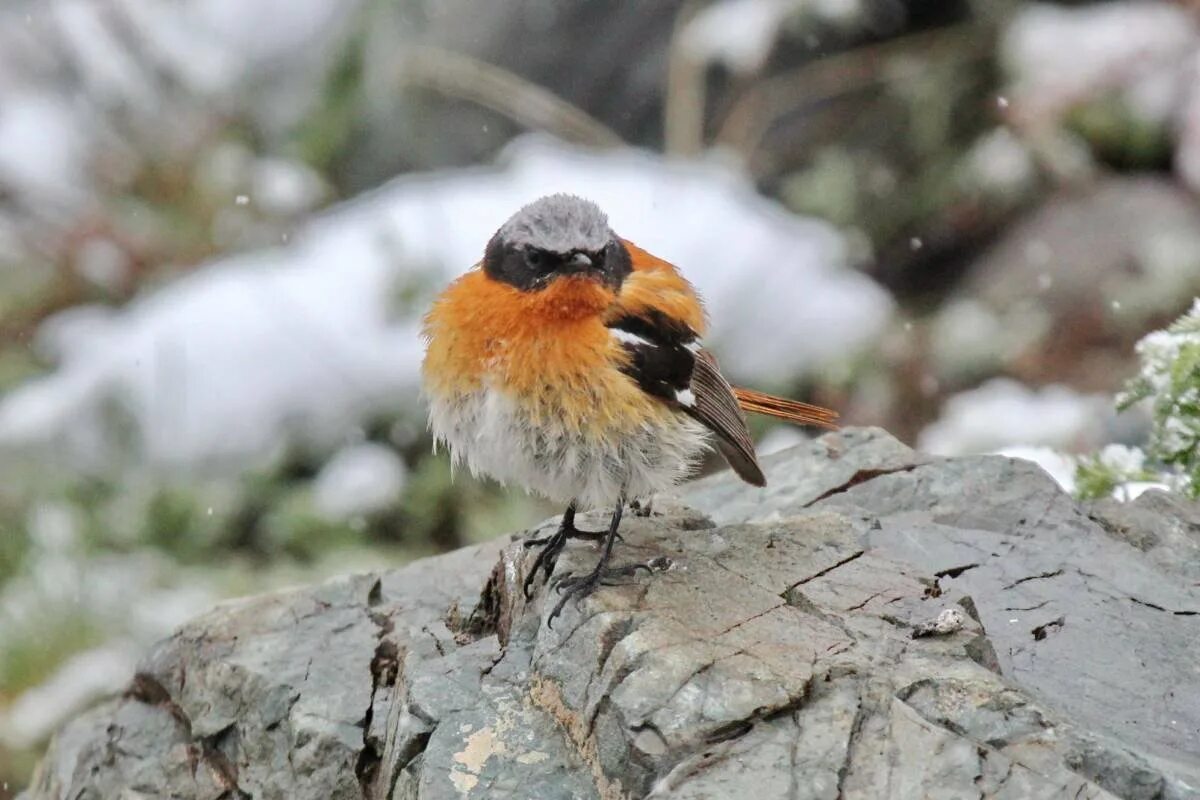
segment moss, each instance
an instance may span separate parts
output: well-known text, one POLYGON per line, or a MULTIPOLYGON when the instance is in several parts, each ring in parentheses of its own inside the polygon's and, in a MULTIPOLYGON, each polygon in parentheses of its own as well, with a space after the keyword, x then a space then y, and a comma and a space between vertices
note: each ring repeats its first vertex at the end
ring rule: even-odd
POLYGON ((324 552, 365 546, 368 539, 368 526, 366 518, 342 522, 328 519, 314 509, 310 494, 305 488, 292 488, 282 493, 261 520, 261 539, 267 550, 307 562, 315 561, 324 552))
POLYGON ((1125 410, 1136 404, 1147 404, 1151 415, 1151 429, 1145 452, 1124 448, 1127 454, 1137 455, 1135 460, 1124 454, 1118 458, 1107 457, 1117 447, 1111 445, 1097 457, 1082 460, 1077 471, 1078 491, 1082 497, 1104 497, 1123 482, 1157 480, 1176 487, 1193 498, 1200 498, 1200 298, 1196 298, 1190 311, 1162 331, 1156 331, 1143 338, 1136 347, 1141 367, 1139 374, 1129 381, 1117 400, 1118 409, 1125 410), (1142 459, 1149 461, 1159 471, 1142 469, 1142 459))
POLYGON ((1076 483, 1076 495, 1081 499, 1097 499, 1109 497, 1121 482, 1121 476, 1114 470, 1107 465, 1097 456, 1081 460, 1076 469, 1075 477, 1076 483))
POLYGON ((1118 168, 1131 170, 1160 168, 1169 165, 1172 151, 1171 137, 1167 126, 1134 112, 1123 98, 1116 95, 1108 95, 1078 106, 1066 117, 1066 127, 1084 138, 1101 161, 1118 168))
POLYGON ((327 77, 317 105, 293 131, 290 144, 299 157, 309 165, 326 173, 330 172, 335 163, 344 156, 360 118, 362 109, 362 93, 366 31, 362 28, 369 15, 364 13, 360 18, 359 29, 347 39, 327 77))
POLYGON ((24 516, 20 510, 0 505, 0 585, 16 573, 23 561, 30 545, 24 529, 24 516))
POLYGON ((1154 332, 1142 339, 1137 346, 1141 369, 1139 375, 1130 381, 1124 393, 1118 397, 1118 407, 1124 409, 1142 401, 1149 405, 1152 417, 1152 429, 1147 448, 1150 457, 1177 471, 1185 492, 1193 497, 1200 497, 1200 297, 1190 310, 1163 331, 1154 332))
POLYGON ((40 684, 69 657, 101 643, 104 637, 96 621, 90 618, 86 611, 73 604, 69 606, 52 605, 38 609, 35 618, 25 618, 18 629, 6 633, 4 645, 0 650, 0 701, 16 696, 27 689, 40 684))

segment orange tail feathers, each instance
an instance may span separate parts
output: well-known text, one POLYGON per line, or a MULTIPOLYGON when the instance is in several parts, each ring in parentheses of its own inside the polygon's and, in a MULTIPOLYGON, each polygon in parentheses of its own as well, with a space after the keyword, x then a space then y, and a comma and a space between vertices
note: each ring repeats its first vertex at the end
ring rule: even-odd
POLYGON ((839 415, 835 411, 819 406, 783 398, 734 386, 733 392, 741 408, 746 411, 770 416, 798 424, 815 426, 835 430, 839 427, 836 421, 839 415))

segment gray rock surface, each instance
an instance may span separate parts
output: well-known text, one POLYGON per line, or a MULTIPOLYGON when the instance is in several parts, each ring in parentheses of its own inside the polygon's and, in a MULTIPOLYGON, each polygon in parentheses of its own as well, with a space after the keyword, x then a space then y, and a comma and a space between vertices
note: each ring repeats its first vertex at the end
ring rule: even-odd
MULTIPOLYGON (((918 456, 878 430, 848 430, 767 459, 771 488, 752 490, 721 474, 692 485, 681 504, 659 499, 650 517, 630 516, 616 558, 657 568, 599 591, 546 627, 548 589, 526 605, 519 589, 528 558, 520 544, 486 544, 390 571, 225 605, 181 629, 146 659, 126 694, 78 718, 61 731, 25 798, 290 798, 526 798, 531 800, 635 798, 1188 798, 1200 796, 1200 591, 1190 567, 1175 566, 1196 548, 1195 506, 1152 498, 1131 506, 1079 507, 1033 465, 996 457, 934 460, 918 456), (940 635, 913 636, 949 608, 963 610, 963 628, 940 635)), ((557 573, 586 569, 596 556, 592 545, 576 542, 563 555, 557 573)))

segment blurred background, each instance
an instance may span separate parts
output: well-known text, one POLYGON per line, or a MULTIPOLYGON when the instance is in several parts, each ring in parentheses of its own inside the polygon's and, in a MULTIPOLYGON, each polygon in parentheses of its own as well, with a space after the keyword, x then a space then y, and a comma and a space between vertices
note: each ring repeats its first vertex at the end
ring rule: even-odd
MULTIPOLYGON (((708 341, 736 381, 836 407, 848 423, 881 425, 909 444, 942 454, 1004 451, 1036 459, 1072 490, 1074 455, 1146 437, 1146 415, 1114 413, 1113 394, 1138 370, 1133 343, 1187 309, 1200 286, 1200 3, 1174 2, 1041 3, 971 0, 492 0, 7 0, 0 11, 0 800, 19 791, 48 736, 65 717, 123 685, 147 645, 218 600, 353 570, 378 569, 520 528, 557 511, 520 493, 455 476, 431 449, 418 392, 419 319, 435 292, 477 260, 490 233, 520 205, 554 190, 596 199, 620 234, 677 263, 705 294, 714 324, 708 341)), ((786 447, 807 433, 758 426, 764 450, 786 447)))

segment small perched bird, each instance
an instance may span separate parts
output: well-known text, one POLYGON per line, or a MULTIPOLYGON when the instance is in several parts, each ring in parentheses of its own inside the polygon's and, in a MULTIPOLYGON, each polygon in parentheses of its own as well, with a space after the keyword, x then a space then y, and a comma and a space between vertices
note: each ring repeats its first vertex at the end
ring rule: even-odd
POLYGON ((540 568, 548 579, 568 538, 602 539, 602 555, 589 575, 565 577, 556 584, 562 595, 548 618, 551 624, 569 597, 586 595, 607 577, 632 571, 608 568, 625 503, 674 487, 691 473, 711 441, 740 478, 758 487, 766 483, 742 409, 807 424, 836 428, 834 411, 731 386, 701 342, 706 320, 699 296, 674 266, 614 234, 604 213, 592 201, 557 193, 524 206, 496 231, 477 266, 455 281, 438 298, 425 319, 423 381, 435 441, 449 446, 454 464, 505 483, 515 483, 567 506, 556 533, 547 539, 524 583, 526 595, 540 568), (603 532, 579 531, 573 523, 577 508, 612 507, 609 528, 603 532))

